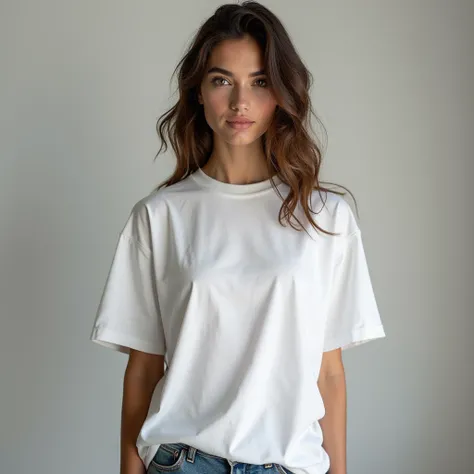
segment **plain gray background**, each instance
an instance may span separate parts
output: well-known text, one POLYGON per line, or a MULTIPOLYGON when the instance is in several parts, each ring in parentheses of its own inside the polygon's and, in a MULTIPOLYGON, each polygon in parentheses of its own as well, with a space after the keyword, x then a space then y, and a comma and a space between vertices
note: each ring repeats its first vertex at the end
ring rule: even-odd
MULTIPOLYGON (((125 356, 94 344, 88 340, 119 232, 133 204, 170 174, 174 158, 170 153, 152 162, 159 146, 155 130, 156 119, 174 99, 168 79, 194 31, 219 5, 218 1, 134 2, 104 0, 84 1, 1 1, 0 28, 0 157, 0 299, 1 309, 0 352, 0 472, 5 474, 118 473, 120 413, 125 356)), ((474 133, 474 1, 351 1, 263 1, 281 18, 315 79, 312 95, 315 109, 329 132, 322 178, 348 186, 356 195, 369 265, 387 337, 344 352, 348 389, 348 474, 437 474, 473 472, 473 355, 474 133)))

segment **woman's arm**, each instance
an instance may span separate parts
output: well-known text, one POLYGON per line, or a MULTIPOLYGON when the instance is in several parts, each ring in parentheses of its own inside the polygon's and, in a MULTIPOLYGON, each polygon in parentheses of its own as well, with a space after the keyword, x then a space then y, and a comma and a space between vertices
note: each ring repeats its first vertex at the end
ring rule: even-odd
POLYGON ((325 416, 319 421, 323 432, 323 447, 328 454, 330 459, 330 467, 329 474, 346 474, 346 421, 347 415, 345 375, 341 352, 341 348, 323 353, 322 363, 320 373, 318 380, 318 387, 322 397, 325 408, 325 416))
POLYGON ((148 411, 152 395, 157 383, 164 376, 164 356, 146 353, 130 349, 130 354, 124 377, 121 422, 120 474, 144 474, 146 470, 137 450, 136 443, 139 433, 148 411))

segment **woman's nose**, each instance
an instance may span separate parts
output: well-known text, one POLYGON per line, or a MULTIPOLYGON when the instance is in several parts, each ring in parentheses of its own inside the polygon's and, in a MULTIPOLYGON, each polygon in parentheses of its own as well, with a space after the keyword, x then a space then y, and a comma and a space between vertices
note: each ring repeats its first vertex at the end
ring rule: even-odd
POLYGON ((248 92, 242 87, 235 87, 231 95, 230 102, 230 106, 233 110, 237 109, 238 110, 248 110, 249 106, 248 92))

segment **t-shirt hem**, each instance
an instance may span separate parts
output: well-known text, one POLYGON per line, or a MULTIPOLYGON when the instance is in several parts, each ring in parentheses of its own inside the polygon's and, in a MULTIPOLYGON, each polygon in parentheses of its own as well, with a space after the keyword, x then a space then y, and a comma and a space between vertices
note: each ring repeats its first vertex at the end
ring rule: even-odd
POLYGON ((348 333, 332 337, 325 341, 323 352, 325 352, 339 348, 346 350, 363 344, 373 340, 386 337, 383 325, 382 324, 374 326, 368 326, 355 329, 348 333))
POLYGON ((142 339, 138 337, 118 332, 107 327, 99 326, 95 326, 90 337, 90 340, 102 346, 125 354, 129 354, 131 349, 139 350, 140 351, 157 355, 164 355, 165 351, 163 347, 158 347, 156 343, 151 341, 142 339))

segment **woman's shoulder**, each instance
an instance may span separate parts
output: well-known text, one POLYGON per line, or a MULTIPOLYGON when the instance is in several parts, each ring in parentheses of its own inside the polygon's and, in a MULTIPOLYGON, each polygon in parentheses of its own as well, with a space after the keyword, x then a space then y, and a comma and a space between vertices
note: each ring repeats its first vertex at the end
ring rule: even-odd
POLYGON ((134 240, 140 242, 146 246, 150 246, 151 228, 157 228, 166 229, 166 221, 169 217, 169 211, 172 202, 182 198, 185 192, 189 192, 192 187, 192 183, 188 178, 171 185, 159 188, 154 188, 152 191, 133 202, 129 209, 125 224, 120 233, 134 240))
POLYGON ((157 187, 151 190, 148 194, 143 196, 132 205, 132 212, 140 214, 147 212, 151 214, 158 212, 160 208, 166 207, 166 204, 174 200, 179 200, 185 197, 194 191, 198 191, 199 188, 189 174, 189 176, 177 182, 167 186, 157 187))
POLYGON ((317 212, 317 218, 319 218, 323 228, 332 232, 340 233, 342 235, 348 236, 360 230, 353 210, 347 199, 343 195, 330 191, 314 190, 312 196, 312 207, 314 212, 317 212))

